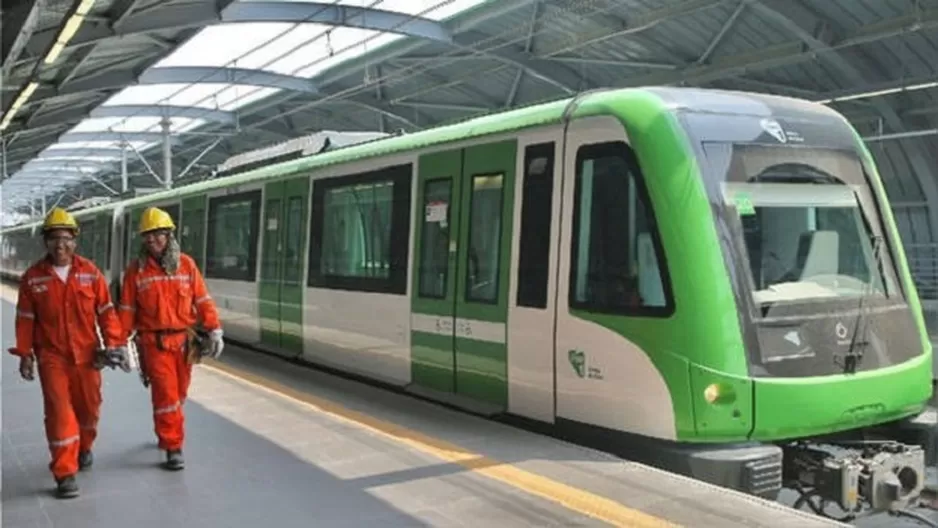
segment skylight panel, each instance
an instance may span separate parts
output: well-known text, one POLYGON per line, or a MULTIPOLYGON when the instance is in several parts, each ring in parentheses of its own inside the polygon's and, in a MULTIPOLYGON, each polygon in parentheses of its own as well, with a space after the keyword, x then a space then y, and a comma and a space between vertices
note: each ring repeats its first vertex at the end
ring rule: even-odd
POLYGON ((117 105, 174 105, 204 107, 214 109, 216 104, 210 99, 202 100, 229 85, 221 84, 203 84, 195 85, 178 83, 136 86, 131 86, 124 89, 110 98, 105 104, 106 106, 117 105))
MULTIPOLYGON (((290 75, 291 71, 280 68, 271 67, 271 64, 285 56, 294 54, 299 49, 311 42, 320 39, 325 40, 324 33, 333 27, 331 26, 310 23, 294 24, 283 23, 277 24, 279 31, 270 40, 262 45, 255 46, 257 49, 233 56, 231 65, 241 68, 257 69, 290 75)), ((251 32, 256 24, 236 24, 231 27, 238 27, 247 32, 251 32)))
POLYGON ((230 65, 231 61, 261 46, 292 26, 294 24, 274 23, 234 23, 206 27, 195 36, 156 65, 157 67, 170 66, 213 66, 218 67, 230 65))
MULTIPOLYGON (((84 120, 73 128, 73 132, 97 132, 102 131, 125 132, 160 132, 162 117, 142 116, 132 116, 130 117, 106 118, 93 118, 84 120)), ((191 129, 193 125, 198 126, 204 124, 206 120, 170 116, 170 131, 175 132, 185 127, 191 129)))
POLYGON ((220 109, 224 110, 231 111, 251 103, 268 97, 281 91, 280 89, 240 85, 227 85, 230 87, 216 94, 216 98, 220 109))
POLYGON ((290 69, 293 75, 310 78, 315 76, 327 69, 349 60, 353 59, 382 46, 403 38, 399 35, 387 33, 380 33, 352 28, 336 28, 332 33, 328 43, 323 40, 311 43, 303 49, 272 66, 278 68, 290 69))
MULTIPOLYGON (((458 13, 481 4, 484 0, 383 0, 370 5, 371 8, 419 16, 436 21, 442 21, 458 13)), ((360 0, 339 0, 339 4, 354 6, 361 6, 360 0)))

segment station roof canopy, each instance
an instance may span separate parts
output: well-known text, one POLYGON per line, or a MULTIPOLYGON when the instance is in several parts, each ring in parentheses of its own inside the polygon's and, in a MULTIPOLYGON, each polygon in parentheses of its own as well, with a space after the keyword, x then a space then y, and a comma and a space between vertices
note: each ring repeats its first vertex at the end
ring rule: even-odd
MULTIPOLYGON (((121 145, 125 145, 131 189, 163 186, 163 120, 168 120, 174 182, 210 177, 211 168, 238 154, 321 130, 386 132, 415 130, 496 110, 561 97, 596 87, 680 84, 760 91, 823 101, 845 113, 866 136, 878 136, 891 193, 915 203, 938 198, 934 129, 938 127, 938 61, 938 0, 899 1, 843 0, 328 0, 32 0, 4 14, 2 99, 5 176, 0 188, 4 210, 28 211, 40 199, 65 205, 94 196, 120 196, 121 145), (916 139, 889 142, 887 133, 916 139)), ((930 211, 932 223, 938 227, 938 213, 930 211)))

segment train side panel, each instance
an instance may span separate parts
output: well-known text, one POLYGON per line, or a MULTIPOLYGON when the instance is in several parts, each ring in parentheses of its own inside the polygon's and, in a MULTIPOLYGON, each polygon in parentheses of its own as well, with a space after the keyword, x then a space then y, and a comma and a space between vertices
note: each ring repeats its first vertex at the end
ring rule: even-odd
POLYGON ((653 225, 646 220, 650 213, 642 180, 623 125, 613 115, 575 119, 569 126, 566 146, 561 221, 559 287, 556 353, 557 417, 616 430, 665 439, 677 438, 675 412, 687 412, 686 408, 675 407, 669 382, 682 389, 686 378, 667 379, 668 372, 655 363, 677 338, 678 331, 663 331, 671 326, 662 276, 663 261, 656 255, 653 225), (606 326, 611 318, 625 327, 618 331, 606 326), (656 345, 654 349, 646 348, 648 343, 656 345))
POLYGON ((263 238, 260 222, 262 212, 263 184, 253 183, 246 185, 217 189, 207 193, 208 202, 205 228, 206 238, 206 258, 202 270, 208 288, 216 303, 227 335, 246 344, 256 346, 260 344, 259 292, 258 283, 258 257, 263 238))
POLYGON ((556 293, 563 169, 562 165, 563 131, 559 125, 524 133, 518 136, 513 224, 518 227, 512 237, 509 282, 507 341, 508 412, 550 423, 555 419, 555 388, 554 343, 556 316, 556 293))
POLYGON ((315 173, 310 191, 310 217, 305 224, 308 237, 303 324, 304 340, 303 355, 306 360, 399 385, 410 383, 410 326, 407 271, 412 249, 410 230, 413 213, 413 182, 416 158, 412 154, 382 157, 327 168, 315 173))

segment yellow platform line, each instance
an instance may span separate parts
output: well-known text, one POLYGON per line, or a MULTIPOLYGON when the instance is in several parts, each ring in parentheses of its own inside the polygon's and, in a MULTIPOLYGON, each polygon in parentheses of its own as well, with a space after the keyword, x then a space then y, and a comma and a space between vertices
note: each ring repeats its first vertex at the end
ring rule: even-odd
MULTIPOLYGON (((449 462, 455 463, 471 471, 561 505, 568 509, 608 523, 615 526, 636 527, 670 527, 678 525, 606 498, 521 469, 467 450, 459 446, 342 406, 332 401, 293 388, 245 370, 212 360, 205 360, 201 366, 255 388, 304 405, 318 412, 367 430, 379 435, 449 462)), ((2 296, 11 303, 16 301, 16 289, 3 285, 2 296)))
POLYGON ((237 381, 303 404, 318 412, 352 424, 452 463, 456 463, 469 470, 540 497, 560 504, 569 509, 609 523, 615 526, 644 527, 679 526, 665 520, 626 506, 612 500, 553 480, 483 456, 447 442, 342 406, 332 401, 301 391, 239 368, 212 360, 205 360, 202 366, 230 377, 237 381))

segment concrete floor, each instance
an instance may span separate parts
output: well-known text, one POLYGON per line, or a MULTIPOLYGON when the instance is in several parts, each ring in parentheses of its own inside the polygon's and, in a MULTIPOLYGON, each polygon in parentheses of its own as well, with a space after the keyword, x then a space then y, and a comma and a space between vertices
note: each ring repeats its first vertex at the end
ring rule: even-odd
MULTIPOLYGON (((2 354, 3 527, 133 528, 191 526, 255 527, 364 526, 595 526, 609 524, 648 526, 674 523, 690 526, 828 526, 832 524, 778 505, 634 464, 611 456, 457 412, 229 347, 222 365, 197 368, 187 406, 187 469, 173 474, 159 469, 163 454, 156 448, 148 395, 136 375, 106 370, 103 406, 95 467, 80 475, 81 497, 66 501, 54 499, 42 423, 42 406, 38 382, 28 383, 18 378, 15 358, 2 354)), ((12 308, 2 303, 2 350, 12 345, 12 308)))

